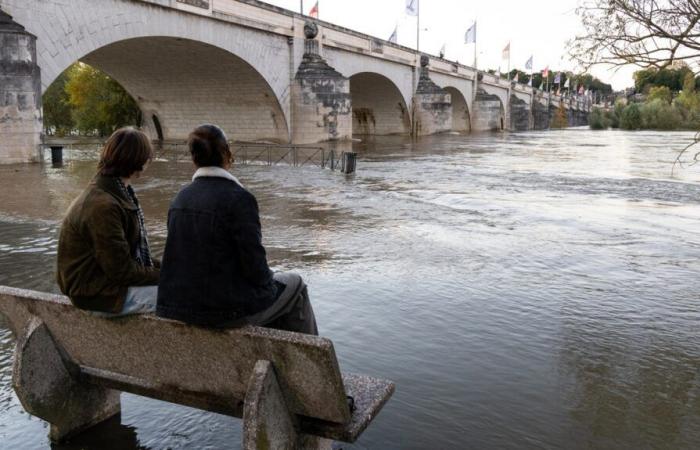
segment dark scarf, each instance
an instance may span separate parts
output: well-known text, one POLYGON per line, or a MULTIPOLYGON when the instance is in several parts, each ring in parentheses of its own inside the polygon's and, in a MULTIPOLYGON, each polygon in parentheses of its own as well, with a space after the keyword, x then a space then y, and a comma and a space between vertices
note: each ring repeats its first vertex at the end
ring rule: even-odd
POLYGON ((139 221, 140 238, 134 255, 136 262, 145 267, 152 267, 153 263, 150 252, 144 216, 138 200, 134 191, 130 185, 126 186, 119 177, 115 177, 122 192, 134 205, 137 209, 137 213, 139 221))

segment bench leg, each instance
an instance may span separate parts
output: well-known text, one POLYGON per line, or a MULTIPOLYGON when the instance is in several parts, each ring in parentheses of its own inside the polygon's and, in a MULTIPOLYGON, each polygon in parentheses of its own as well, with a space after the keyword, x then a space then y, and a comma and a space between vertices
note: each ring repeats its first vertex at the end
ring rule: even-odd
POLYGON ((13 386, 20 401, 27 412, 50 423, 49 437, 53 441, 64 440, 119 413, 120 413, 120 393, 115 391, 77 381, 79 369, 54 340, 45 324, 37 318, 33 318, 25 331, 18 339, 13 370, 13 386))
POLYGON ((255 367, 249 383, 244 406, 243 445, 243 450, 260 450, 264 449, 285 450, 330 450, 332 441, 311 436, 297 434, 295 417, 287 408, 283 394, 276 377, 273 365, 268 361, 258 361, 255 367))

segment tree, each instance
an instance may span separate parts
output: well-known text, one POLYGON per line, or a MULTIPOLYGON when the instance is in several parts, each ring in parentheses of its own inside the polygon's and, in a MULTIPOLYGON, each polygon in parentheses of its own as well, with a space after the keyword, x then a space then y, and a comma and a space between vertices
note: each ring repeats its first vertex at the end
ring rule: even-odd
POLYGON ((670 104, 672 100, 672 94, 670 89, 666 86, 655 86, 650 89, 647 101, 651 102, 655 100, 659 100, 667 104, 670 104))
POLYGON ((607 64, 617 67, 632 64, 645 68, 664 69, 679 61, 691 61, 697 58, 700 53, 700 2, 693 0, 591 0, 577 9, 585 30, 584 34, 576 38, 568 44, 572 57, 587 69, 596 64, 607 64))
POLYGON ((561 104, 556 110, 551 123, 551 128, 565 128, 569 126, 568 118, 568 114, 564 104, 561 104))
POLYGON ((117 82, 100 71, 88 65, 79 63, 69 68, 68 79, 65 89, 69 97, 69 102, 73 109, 73 118, 79 131, 84 134, 97 134, 102 137, 107 136, 119 128, 128 125, 141 125, 141 113, 139 107, 133 99, 117 82))
POLYGON ((43 114, 45 133, 48 135, 55 134, 62 137, 69 133, 74 127, 74 122, 72 116, 72 110, 69 101, 69 97, 65 89, 66 84, 68 80, 68 74, 66 70, 51 85, 42 96, 43 104, 43 114))

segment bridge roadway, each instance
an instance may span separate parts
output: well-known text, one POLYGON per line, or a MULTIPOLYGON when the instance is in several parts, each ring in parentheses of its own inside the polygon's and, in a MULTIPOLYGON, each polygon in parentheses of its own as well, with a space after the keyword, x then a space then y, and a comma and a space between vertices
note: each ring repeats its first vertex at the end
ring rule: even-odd
POLYGON ((36 160, 42 137, 41 94, 74 62, 83 61, 111 75, 135 98, 143 112, 145 130, 155 139, 183 139, 194 126, 204 122, 218 123, 237 140, 303 144, 349 139, 354 135, 410 134, 416 136, 445 132, 546 129, 557 112, 566 114, 570 125, 586 124, 590 105, 583 99, 561 99, 468 67, 325 22, 316 20, 254 0, 0 0, 0 164, 36 160))

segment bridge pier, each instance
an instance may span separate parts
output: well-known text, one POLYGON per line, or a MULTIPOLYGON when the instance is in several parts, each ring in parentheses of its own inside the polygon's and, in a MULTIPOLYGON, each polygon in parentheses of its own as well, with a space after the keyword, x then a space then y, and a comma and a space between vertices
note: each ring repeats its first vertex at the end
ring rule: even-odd
POLYGON ((292 142, 296 144, 307 144, 327 141, 348 140, 352 138, 352 108, 350 94, 350 81, 338 72, 323 59, 319 51, 319 44, 316 38, 319 29, 314 23, 308 22, 305 27, 305 52, 292 85, 292 142))
POLYGON ((424 55, 421 58, 421 70, 418 84, 413 101, 414 106, 413 123, 413 134, 416 136, 423 136, 452 131, 453 116, 451 95, 445 90, 441 88, 431 80, 428 67, 429 63, 429 58, 424 55))
POLYGON ((36 37, 28 32, 7 14, 0 10, 0 162, 5 163, 19 163, 38 160, 42 129, 40 68, 37 63, 36 50, 36 37))

